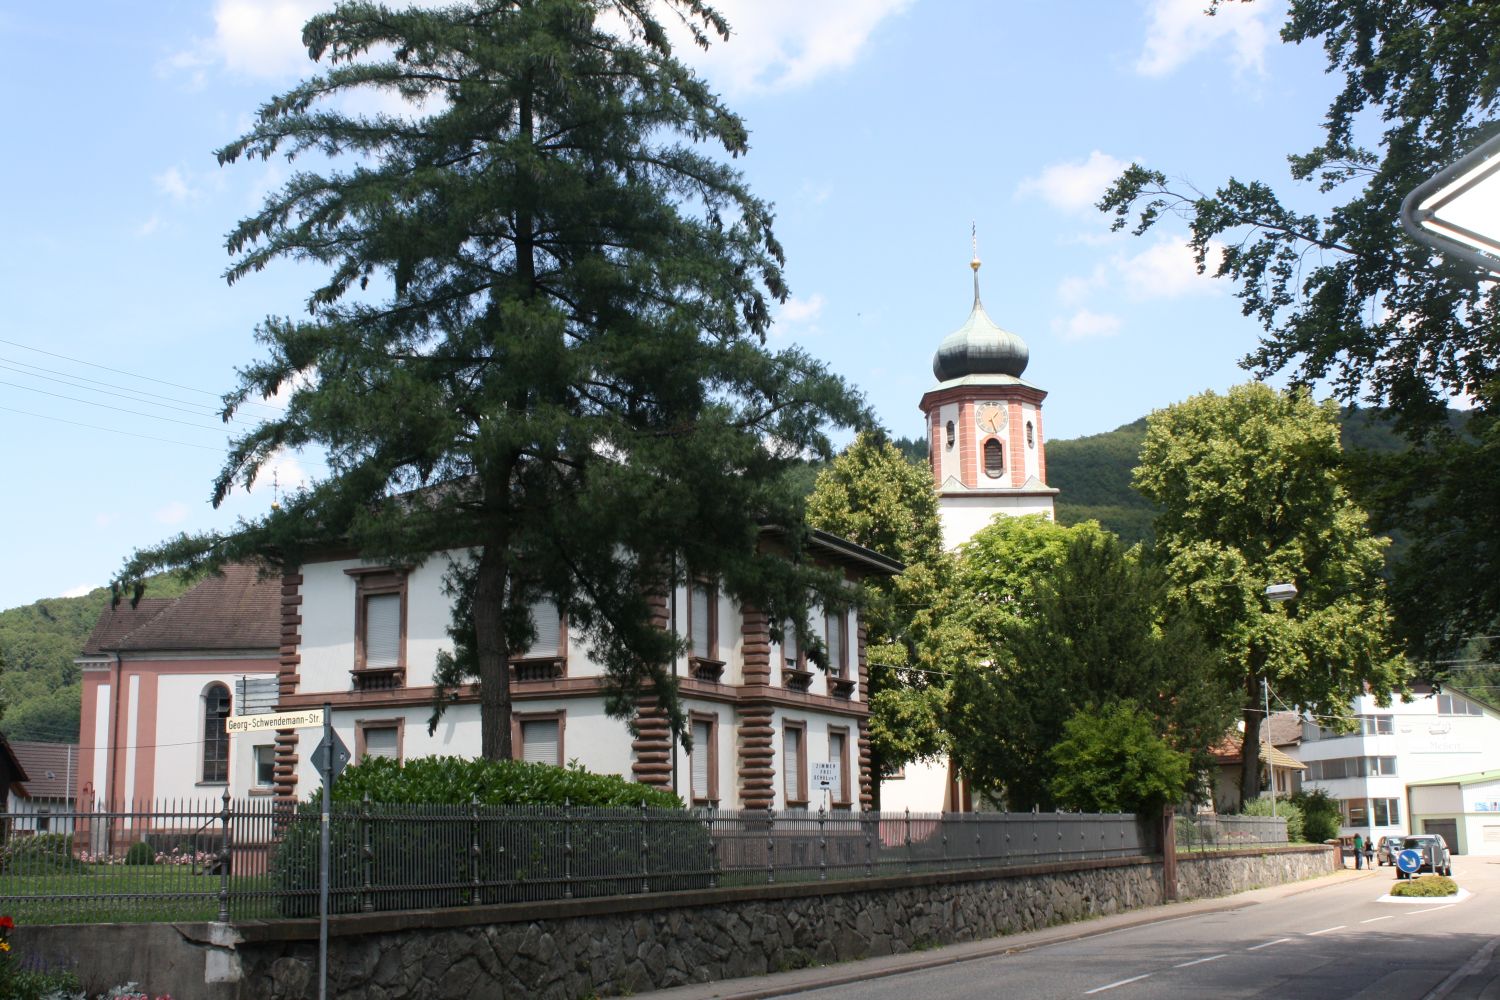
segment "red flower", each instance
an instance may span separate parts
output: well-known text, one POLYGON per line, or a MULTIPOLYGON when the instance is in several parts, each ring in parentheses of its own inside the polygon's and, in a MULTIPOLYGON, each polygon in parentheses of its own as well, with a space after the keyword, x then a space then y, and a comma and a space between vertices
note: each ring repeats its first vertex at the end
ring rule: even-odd
POLYGON ((8 931, 14 929, 15 924, 11 916, 6 915, 4 916, 0 916, 0 929, 8 931))

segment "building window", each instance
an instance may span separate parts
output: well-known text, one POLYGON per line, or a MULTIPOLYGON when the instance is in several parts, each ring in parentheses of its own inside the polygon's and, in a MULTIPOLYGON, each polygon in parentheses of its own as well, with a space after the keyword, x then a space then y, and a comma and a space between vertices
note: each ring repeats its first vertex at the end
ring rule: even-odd
POLYGON ((1484 713, 1479 706, 1460 696, 1448 694, 1440 694, 1436 696, 1438 715, 1461 715, 1480 716, 1484 713))
POLYGON ((373 758, 389 759, 399 763, 402 758, 404 719, 384 719, 380 720, 357 720, 356 725, 356 739, 355 756, 357 762, 373 758))
POLYGON ((564 712, 559 710, 554 712, 514 715, 512 733, 513 753, 516 758, 531 763, 562 765, 564 749, 564 712))
POLYGON ((847 618, 844 612, 828 612, 824 617, 825 638, 827 647, 828 663, 831 676, 844 679, 848 674, 847 649, 847 618))
POLYGON ((999 441, 993 437, 985 441, 983 449, 985 474, 989 477, 999 479, 1004 471, 1003 448, 999 441))
POLYGON ((805 653, 802 649, 794 622, 788 621, 783 623, 781 644, 783 661, 781 685, 789 690, 808 691, 811 685, 812 674, 807 665, 805 653))
POLYGON ((406 612, 406 574, 385 569, 362 569, 345 571, 356 577, 356 609, 354 687, 360 690, 400 687, 405 666, 406 612))
POLYGON ((50 824, 51 816, 50 809, 46 808, 37 809, 35 829, 39 832, 47 832, 51 829, 50 824))
POLYGON ((1393 733, 1393 716, 1388 714, 1355 716, 1352 721, 1357 725, 1353 732, 1341 732, 1329 727, 1323 727, 1310 720, 1304 721, 1303 734, 1304 741, 1309 742, 1355 736, 1388 735, 1393 733))
POLYGON ((702 713, 691 713, 691 733, 693 746, 690 758, 692 800, 694 804, 716 805, 718 800, 717 781, 718 774, 717 715, 702 713))
POLYGON ((1032 421, 1027 421, 1025 426, 1026 440, 1028 447, 1035 448, 1035 442, 1034 425, 1032 421))
POLYGON ((950 450, 954 447, 956 439, 956 430, 955 423, 951 420, 946 423, 945 433, 946 439, 946 448, 950 450))
POLYGON ((831 795, 833 808, 846 810, 851 806, 849 761, 848 750, 848 729, 830 727, 828 738, 829 745, 828 760, 838 766, 838 778, 831 795))
POLYGON ((805 751, 805 724, 800 722, 783 722, 783 784, 787 808, 807 807, 807 784, 805 751))
POLYGON ((1308 762, 1306 776, 1310 780, 1325 780, 1379 776, 1393 776, 1397 773, 1395 756, 1384 757, 1360 757, 1336 758, 1308 762))
POLYGON ((260 789, 268 789, 274 786, 275 749, 273 744, 258 745, 253 748, 255 773, 254 778, 254 787, 260 789))
POLYGON ((688 613, 688 640, 691 675, 699 680, 720 681, 724 665, 718 653, 718 596, 716 587, 706 581, 696 581, 689 586, 688 613))
POLYGON ((202 783, 227 784, 229 746, 226 728, 226 722, 230 714, 231 700, 228 687, 220 683, 213 683, 205 691, 203 697, 203 724, 202 783))
POLYGON ((1400 800, 1396 798, 1377 798, 1373 799, 1359 798, 1342 800, 1341 804, 1345 826, 1352 828, 1375 826, 1399 826, 1401 822, 1400 800))
POLYGON ((566 673, 567 632, 565 617, 554 602, 540 598, 529 605, 528 612, 535 637, 528 647, 510 659, 516 681, 549 680, 564 677, 566 673))

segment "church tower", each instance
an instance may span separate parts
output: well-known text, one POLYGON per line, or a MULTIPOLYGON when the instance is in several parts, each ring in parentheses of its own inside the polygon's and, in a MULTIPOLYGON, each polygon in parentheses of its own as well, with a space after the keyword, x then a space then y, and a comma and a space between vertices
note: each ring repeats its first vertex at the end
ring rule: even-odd
POLYGON ((938 383, 923 395, 920 404, 928 428, 930 462, 938 500, 945 547, 952 549, 966 541, 998 513, 1011 515, 1042 514, 1053 517, 1056 489, 1047 486, 1041 407, 1047 393, 1021 378, 1029 362, 1029 351, 1022 338, 999 327, 986 313, 980 299, 978 273, 981 265, 976 248, 972 262, 974 296, 971 312, 961 327, 941 341, 933 360, 933 371, 938 383))

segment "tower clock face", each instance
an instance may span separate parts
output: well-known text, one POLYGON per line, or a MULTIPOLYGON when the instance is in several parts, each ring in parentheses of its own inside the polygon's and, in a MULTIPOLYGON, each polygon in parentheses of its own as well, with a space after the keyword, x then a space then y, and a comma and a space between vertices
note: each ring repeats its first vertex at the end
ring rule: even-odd
POLYGON ((979 429, 983 432, 993 434, 999 432, 1006 422, 1004 408, 999 403, 989 402, 977 404, 976 411, 976 422, 979 429))

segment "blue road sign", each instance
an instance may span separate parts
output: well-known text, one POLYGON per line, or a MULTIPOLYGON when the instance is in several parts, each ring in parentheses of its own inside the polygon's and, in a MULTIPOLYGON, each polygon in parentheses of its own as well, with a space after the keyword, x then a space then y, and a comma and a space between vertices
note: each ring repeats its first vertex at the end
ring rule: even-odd
POLYGON ((1414 874, 1419 871, 1423 863, 1422 856, 1419 851, 1412 849, 1407 849, 1400 852, 1397 857, 1396 864, 1401 871, 1407 874, 1414 874))

